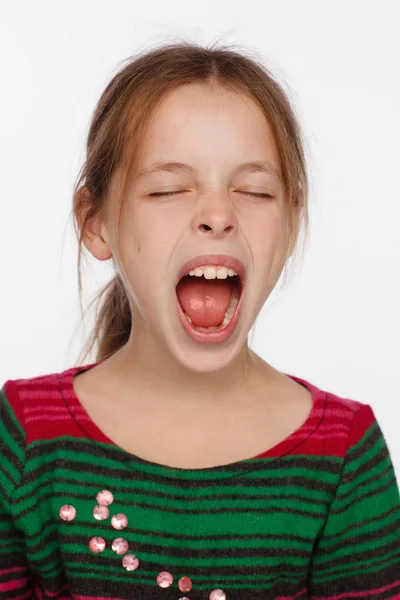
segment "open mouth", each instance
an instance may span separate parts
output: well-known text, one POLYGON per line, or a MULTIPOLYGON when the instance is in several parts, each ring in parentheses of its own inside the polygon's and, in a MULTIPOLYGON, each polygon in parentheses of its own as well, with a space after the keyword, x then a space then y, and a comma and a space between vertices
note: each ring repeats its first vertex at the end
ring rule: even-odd
POLYGON ((183 314, 188 323, 197 331, 209 333, 217 332, 227 328, 234 317, 240 301, 243 289, 242 281, 238 275, 229 276, 225 279, 206 279, 203 274, 200 278, 193 275, 184 275, 176 286, 176 295, 183 314))

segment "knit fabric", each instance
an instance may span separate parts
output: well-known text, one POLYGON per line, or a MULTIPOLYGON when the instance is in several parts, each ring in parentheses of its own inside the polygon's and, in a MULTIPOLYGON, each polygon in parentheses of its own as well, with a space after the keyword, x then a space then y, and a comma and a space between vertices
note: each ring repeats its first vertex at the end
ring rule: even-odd
POLYGON ((391 458, 383 433, 370 405, 325 392, 302 378, 287 375, 313 392, 313 408, 303 425, 281 442, 256 457, 221 466, 201 469, 174 468, 145 460, 120 448, 99 429, 74 393, 73 376, 100 363, 95 363, 37 377, 6 381, 0 391, 0 596, 1 600, 40 598, 64 599, 205 600, 224 597, 228 600, 308 599, 363 600, 400 599, 400 495, 391 458), (98 492, 108 490, 115 496, 107 519, 96 520, 93 513, 98 492), (121 512, 128 518, 128 526, 122 530, 113 529, 111 518, 121 512), (110 546, 120 536, 130 544, 126 554, 117 554, 110 546), (72 505, 76 511, 75 519, 65 522, 58 513, 63 505, 72 505), (95 554, 88 545, 93 537, 102 537, 106 544, 104 550, 95 554), (129 571, 123 565, 123 557, 131 553, 140 561, 136 569, 129 571), (162 588, 156 581, 160 572, 169 572, 173 579, 171 586, 162 588), (183 577, 191 578, 192 590, 182 592, 178 582, 183 577))

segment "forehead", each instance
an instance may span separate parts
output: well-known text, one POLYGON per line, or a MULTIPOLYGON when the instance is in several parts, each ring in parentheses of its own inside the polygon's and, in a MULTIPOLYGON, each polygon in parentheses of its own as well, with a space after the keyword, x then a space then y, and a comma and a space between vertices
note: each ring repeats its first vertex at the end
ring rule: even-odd
POLYGON ((206 85, 190 84, 178 88, 168 93, 154 113, 147 127, 143 142, 136 176, 141 177, 157 172, 193 173, 202 168, 209 169, 212 164, 235 172, 263 172, 275 178, 280 178, 279 158, 273 134, 269 124, 262 111, 251 98, 220 87, 216 88, 206 85))

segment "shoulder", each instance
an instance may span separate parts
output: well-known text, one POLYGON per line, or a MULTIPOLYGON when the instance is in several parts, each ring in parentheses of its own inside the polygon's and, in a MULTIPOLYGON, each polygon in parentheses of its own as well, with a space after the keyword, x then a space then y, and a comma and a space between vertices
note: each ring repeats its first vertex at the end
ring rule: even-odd
POLYGON ((323 451, 339 456, 344 456, 348 450, 357 445, 364 439, 382 435, 381 430, 372 406, 359 399, 353 398, 322 386, 301 377, 290 375, 292 379, 308 388, 314 399, 313 418, 311 424, 318 432, 322 439, 323 451))
POLYGON ((61 391, 63 383, 68 375, 76 371, 79 367, 74 367, 58 372, 52 372, 30 377, 24 377, 6 380, 0 389, 0 421, 8 416, 25 435, 27 443, 34 441, 40 433, 45 423, 61 415, 62 410, 65 410, 65 405, 61 391))
POLYGON ((1 389, 2 400, 6 399, 12 410, 17 416, 22 417, 25 409, 43 400, 45 396, 55 390, 58 384, 58 379, 59 373, 50 373, 48 374, 27 378, 9 379, 4 382, 1 389))
POLYGON ((342 426, 347 439, 346 446, 348 449, 355 445, 373 429, 379 429, 379 425, 372 406, 360 400, 346 396, 330 390, 319 388, 315 385, 312 387, 325 397, 326 414, 325 416, 327 420, 332 427, 338 427, 342 426))
POLYGON ((27 447, 30 441, 34 441, 41 425, 40 416, 42 404, 48 401, 48 393, 50 389, 50 398, 57 382, 57 374, 54 373, 30 378, 10 379, 6 380, 0 388, 0 463, 7 465, 7 472, 12 476, 4 479, 4 487, 0 487, 0 494, 10 502, 16 488, 20 484, 26 460, 27 447))

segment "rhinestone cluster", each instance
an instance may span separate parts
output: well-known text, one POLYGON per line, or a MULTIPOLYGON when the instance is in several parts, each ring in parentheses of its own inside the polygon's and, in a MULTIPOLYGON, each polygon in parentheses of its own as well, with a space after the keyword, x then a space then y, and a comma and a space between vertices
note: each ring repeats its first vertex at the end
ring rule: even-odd
MULTIPOLYGON (((116 537, 111 544, 111 549, 118 555, 125 555, 122 559, 122 566, 128 571, 132 571, 137 569, 139 565, 139 560, 136 555, 132 553, 126 554, 129 548, 128 542, 122 537, 116 537)), ((109 506, 114 502, 114 495, 108 490, 101 490, 96 497, 97 503, 93 510, 93 515, 96 520, 107 520, 110 514, 109 506)), ((91 551, 96 554, 104 551, 106 547, 106 541, 100 536, 94 536, 90 540, 88 545, 91 551)), ((122 530, 126 528, 128 524, 128 519, 126 515, 122 513, 116 513, 111 518, 111 524, 114 529, 118 530, 122 530)), ((156 576, 156 581, 159 587, 163 588, 167 588, 171 586, 174 580, 172 574, 167 571, 162 571, 156 576)), ((74 520, 76 516, 76 510, 74 506, 66 504, 59 509, 59 516, 65 521, 69 522, 74 520)), ((178 583, 178 587, 181 592, 190 592, 192 588, 192 582, 189 577, 185 576, 179 579, 178 583)), ((220 589, 214 589, 209 595, 209 600, 226 600, 226 594, 220 589)), ((190 600, 186 596, 177 600, 190 600)))

